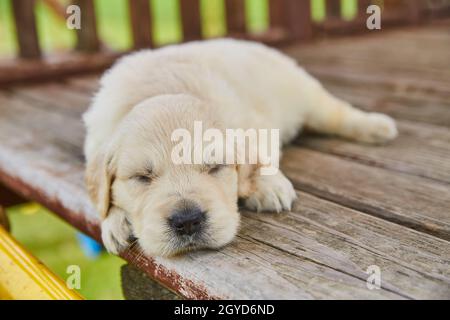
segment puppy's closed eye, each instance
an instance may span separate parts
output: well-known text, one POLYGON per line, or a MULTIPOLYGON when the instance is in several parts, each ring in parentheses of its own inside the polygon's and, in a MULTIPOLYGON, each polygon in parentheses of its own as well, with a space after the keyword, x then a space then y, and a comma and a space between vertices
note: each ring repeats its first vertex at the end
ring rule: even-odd
POLYGON ((218 173, 227 166, 223 164, 217 164, 215 165, 211 165, 207 167, 207 173, 211 175, 217 174, 218 173))
POLYGON ((154 178, 154 177, 153 173, 151 169, 148 169, 144 171, 136 174, 130 177, 130 179, 138 182, 143 184, 147 184, 151 183, 154 178))
POLYGON ((141 183, 145 183, 147 184, 151 182, 152 179, 153 178, 147 175, 135 175, 137 176, 133 176, 132 179, 137 181, 141 183))

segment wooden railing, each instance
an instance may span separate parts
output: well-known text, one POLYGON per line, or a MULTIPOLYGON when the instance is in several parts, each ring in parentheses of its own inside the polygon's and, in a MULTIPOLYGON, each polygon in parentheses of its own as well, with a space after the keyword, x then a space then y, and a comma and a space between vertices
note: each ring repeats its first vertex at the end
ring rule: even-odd
POLYGON ((371 4, 379 5, 382 9, 382 23, 383 29, 390 26, 395 25, 416 24, 429 18, 427 10, 428 6, 427 0, 386 0, 382 1, 358 0, 358 11, 354 18, 347 20, 342 17, 341 0, 327 0, 326 15, 326 19, 321 23, 315 24, 316 34, 345 34, 368 31, 366 26, 366 22, 368 15, 366 11, 371 4))
MULTIPOLYGON (((366 24, 367 15, 366 10, 370 4, 377 4, 383 7, 382 20, 383 28, 393 25, 416 24, 434 17, 450 15, 450 0, 358 0, 358 12, 352 19, 344 19, 341 14, 342 4, 341 0, 326 0, 326 18, 322 21, 313 21, 311 11, 311 0, 268 0, 269 16, 269 27, 264 32, 256 34, 248 31, 245 10, 245 0, 223 0, 225 4, 226 16, 226 36, 250 39, 260 41, 273 45, 279 45, 308 40, 316 37, 367 31, 366 24)), ((43 71, 44 66, 39 65, 39 75, 44 78, 46 74, 50 77, 67 72, 72 73, 101 68, 110 63, 115 57, 116 53, 105 55, 105 48, 100 42, 97 29, 96 14, 93 0, 76 0, 72 2, 80 7, 82 13, 81 28, 77 33, 77 44, 73 52, 97 54, 97 58, 90 58, 82 57, 79 64, 73 64, 71 59, 62 66, 43 71), (99 53, 108 58, 102 59, 98 57, 99 53)), ((12 4, 18 44, 19 48, 18 56, 23 59, 43 59, 38 39, 34 9, 36 2, 45 0, 13 0, 12 4)), ((133 49, 145 48, 154 46, 152 27, 153 15, 151 11, 150 0, 129 0, 128 4, 133 42, 133 49)), ((200 0, 178 0, 182 27, 182 41, 203 39, 200 0)), ((23 70, 10 75, 4 73, 0 78, 0 83, 7 81, 6 77, 12 80, 26 78, 33 78, 33 66, 25 67, 21 66, 23 70)), ((48 1, 55 7, 59 1, 48 1)))

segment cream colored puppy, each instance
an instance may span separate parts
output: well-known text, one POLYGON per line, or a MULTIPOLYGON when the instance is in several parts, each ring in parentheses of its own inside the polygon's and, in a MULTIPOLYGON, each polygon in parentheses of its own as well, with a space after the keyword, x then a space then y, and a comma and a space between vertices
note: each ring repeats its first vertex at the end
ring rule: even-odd
POLYGON ((223 130, 230 128, 280 129, 280 139, 284 145, 297 135, 302 126, 321 132, 369 143, 382 143, 397 137, 396 123, 386 115, 361 111, 329 94, 319 83, 288 57, 261 44, 234 40, 213 40, 172 46, 156 50, 143 50, 120 59, 101 79, 101 87, 84 118, 87 129, 85 152, 87 163, 86 179, 89 193, 103 219, 102 236, 104 244, 110 252, 117 253, 128 246, 131 238, 135 237, 146 254, 167 256, 197 248, 218 248, 230 242, 237 232, 240 220, 237 203, 240 198, 248 209, 259 211, 289 211, 296 196, 292 184, 280 171, 274 175, 260 175, 261 165, 174 164, 170 155, 174 145, 170 135, 178 128, 193 130, 194 121, 202 121, 204 127, 223 130))

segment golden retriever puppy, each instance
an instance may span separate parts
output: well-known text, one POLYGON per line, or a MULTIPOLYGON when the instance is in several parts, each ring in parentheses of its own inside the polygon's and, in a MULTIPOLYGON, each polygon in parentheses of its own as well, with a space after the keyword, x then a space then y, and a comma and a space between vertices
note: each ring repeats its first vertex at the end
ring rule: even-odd
MULTIPOLYGON (((201 123, 203 130, 215 128, 226 135, 228 129, 279 129, 280 146, 295 138, 302 126, 321 132, 369 143, 383 143, 397 136, 396 123, 386 115, 361 111, 329 94, 319 83, 288 57, 259 43, 222 39, 171 46, 156 50, 143 50, 120 59, 101 79, 101 86, 84 118, 87 131, 85 150, 87 162, 86 180, 89 193, 102 218, 102 236, 105 247, 112 253, 118 253, 129 245, 130 238, 137 238, 140 246, 146 254, 168 256, 198 248, 218 248, 232 241, 239 227, 238 198, 250 210, 276 212, 289 210, 296 197, 292 184, 278 169, 269 174, 261 174, 265 167, 276 167, 279 153, 275 153, 269 164, 257 158, 256 162, 236 161, 248 158, 233 147, 225 149, 223 156, 227 161, 208 160, 206 156, 199 162, 175 163, 173 155, 178 142, 173 133, 181 129, 195 136, 195 124, 201 123)), ((207 148, 209 142, 203 139, 196 144, 207 148)), ((245 152, 255 147, 244 146, 245 152)), ((270 146, 280 148, 274 141, 270 146)))

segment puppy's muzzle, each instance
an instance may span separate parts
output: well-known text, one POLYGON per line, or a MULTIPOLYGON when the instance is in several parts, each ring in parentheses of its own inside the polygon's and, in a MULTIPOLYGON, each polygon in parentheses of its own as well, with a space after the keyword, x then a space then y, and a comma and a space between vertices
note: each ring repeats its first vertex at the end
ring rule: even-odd
POLYGON ((206 213, 199 208, 199 207, 195 205, 191 205, 178 209, 176 209, 169 218, 168 221, 170 226, 175 233, 180 236, 189 236, 196 235, 201 233, 205 223, 206 219, 206 213))

